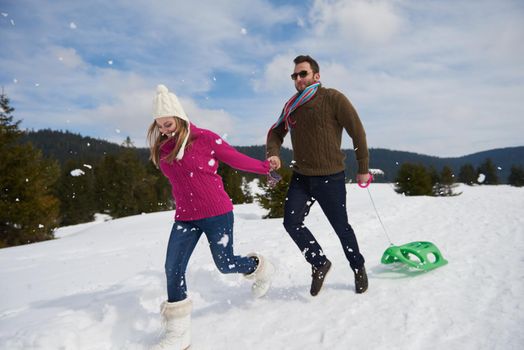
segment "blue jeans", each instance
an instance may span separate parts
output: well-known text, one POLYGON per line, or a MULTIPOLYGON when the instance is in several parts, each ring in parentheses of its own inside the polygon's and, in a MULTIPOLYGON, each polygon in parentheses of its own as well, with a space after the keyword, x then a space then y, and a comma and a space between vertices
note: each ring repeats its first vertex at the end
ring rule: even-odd
POLYGON ((324 176, 309 176, 293 173, 287 195, 284 211, 284 225, 285 229, 311 265, 317 267, 323 265, 327 259, 324 254, 321 247, 311 232, 304 224, 304 219, 308 215, 310 207, 317 201, 328 220, 338 236, 342 245, 345 255, 352 269, 357 269, 363 266, 365 261, 359 250, 358 243, 354 232, 348 221, 346 203, 346 197, 345 176, 344 171, 336 174, 324 176))
POLYGON ((175 221, 171 233, 169 240, 165 264, 165 270, 167 281, 168 302, 174 302, 184 300, 187 296, 187 286, 185 276, 186 269, 191 255, 202 233, 206 235, 213 258, 216 265, 220 272, 225 273, 241 273, 248 274, 254 272, 257 266, 256 258, 236 256, 233 252, 233 230, 234 216, 232 211, 218 216, 192 221, 175 221))

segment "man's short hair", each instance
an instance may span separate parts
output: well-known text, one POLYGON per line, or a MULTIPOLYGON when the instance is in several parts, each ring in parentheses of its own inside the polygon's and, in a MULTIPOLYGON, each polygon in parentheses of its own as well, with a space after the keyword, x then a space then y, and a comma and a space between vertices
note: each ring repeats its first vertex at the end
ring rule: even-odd
POLYGON ((319 66, 316 60, 314 60, 311 56, 307 55, 298 55, 294 60, 295 65, 300 63, 307 62, 309 63, 314 73, 319 73, 319 66))

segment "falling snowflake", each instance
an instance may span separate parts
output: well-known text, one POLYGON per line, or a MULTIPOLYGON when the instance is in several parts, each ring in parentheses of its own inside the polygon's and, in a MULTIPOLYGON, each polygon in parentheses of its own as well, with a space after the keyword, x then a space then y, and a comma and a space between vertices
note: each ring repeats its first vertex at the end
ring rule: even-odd
POLYGON ((108 64, 111 65, 113 65, 113 60, 108 60, 108 64))
POLYGON ((92 166, 88 164, 83 164, 83 166, 89 169, 92 169, 92 166))
POLYGON ((214 166, 215 164, 215 160, 214 159, 210 159, 208 163, 209 166, 214 166))
POLYGON ((221 244, 222 246, 227 247, 228 241, 229 243, 229 238, 227 234, 224 234, 220 240, 217 244, 221 244))
POLYGON ((77 29, 77 27, 75 23, 74 22, 70 22, 69 26, 71 30, 72 29, 77 29))
POLYGON ((219 140, 218 138, 215 142, 220 145, 221 143, 222 145, 223 140, 219 138, 219 140))
POLYGON ((373 175, 383 175, 385 174, 383 170, 379 169, 369 169, 369 173, 371 173, 373 175))
POLYGON ((480 173, 477 179, 478 184, 479 183, 483 183, 485 181, 486 177, 484 174, 480 173))
POLYGON ((242 35, 247 35, 247 29, 245 28, 241 28, 241 31, 240 31, 242 35))
POLYGON ((79 169, 75 169, 70 172, 70 174, 71 176, 76 177, 80 176, 85 175, 85 172, 83 170, 79 169))

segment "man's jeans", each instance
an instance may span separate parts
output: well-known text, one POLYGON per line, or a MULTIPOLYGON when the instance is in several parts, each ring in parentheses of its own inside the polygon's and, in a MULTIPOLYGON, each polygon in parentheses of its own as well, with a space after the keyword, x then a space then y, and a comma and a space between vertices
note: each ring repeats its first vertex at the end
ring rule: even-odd
POLYGON ((234 218, 233 211, 225 214, 213 217, 191 221, 176 221, 173 226, 169 240, 167 251, 165 266, 165 271, 167 280, 168 302, 172 302, 184 300, 187 295, 187 287, 185 277, 186 268, 191 255, 202 233, 206 235, 214 261, 220 272, 225 273, 241 273, 248 274, 255 271, 257 264, 254 258, 237 256, 233 252, 233 228, 234 218))
POLYGON ((304 219, 308 215, 310 207, 317 201, 339 238, 348 261, 353 270, 362 267, 365 261, 360 252, 355 234, 351 226, 348 222, 346 203, 346 197, 345 176, 344 171, 333 175, 321 176, 307 176, 293 173, 285 204, 284 223, 285 229, 299 248, 306 259, 312 266, 319 267, 325 263, 327 259, 324 255, 321 247, 308 228, 304 224, 304 219))

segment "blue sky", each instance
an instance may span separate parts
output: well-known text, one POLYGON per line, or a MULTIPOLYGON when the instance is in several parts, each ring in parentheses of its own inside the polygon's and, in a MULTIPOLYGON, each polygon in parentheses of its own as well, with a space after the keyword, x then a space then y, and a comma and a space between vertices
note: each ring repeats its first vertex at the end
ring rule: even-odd
MULTIPOLYGON (((0 84, 10 99, 16 119, 22 119, 22 128, 67 130, 120 143, 129 135, 139 147, 145 147, 145 132, 151 121, 151 105, 156 85, 162 82, 178 95, 190 119, 197 125, 217 132, 233 145, 263 144, 268 129, 277 118, 285 101, 295 92, 289 76, 293 69, 292 59, 299 54, 310 54, 320 63, 322 85, 340 90, 352 101, 366 128, 369 146, 409 151, 439 156, 459 156, 494 148, 524 145, 524 1, 511 1, 331 0, 303 1, 226 0, 161 1, 0 0, 0 84)), ((351 147, 350 138, 344 135, 344 147, 351 147)))

